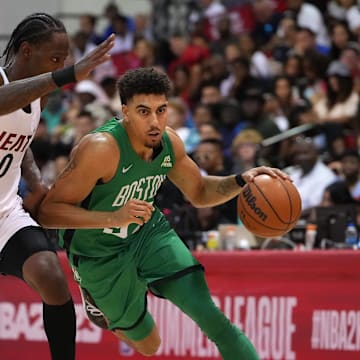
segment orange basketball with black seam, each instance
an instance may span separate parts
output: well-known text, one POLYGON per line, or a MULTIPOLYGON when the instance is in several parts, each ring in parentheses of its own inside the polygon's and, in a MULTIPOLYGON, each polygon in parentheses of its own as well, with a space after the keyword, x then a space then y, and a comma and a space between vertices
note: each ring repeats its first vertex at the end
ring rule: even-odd
POLYGON ((301 199, 298 191, 294 184, 289 180, 285 180, 280 178, 275 178, 265 174, 255 176, 254 181, 245 185, 237 200, 238 216, 246 228, 255 235, 262 237, 273 237, 282 236, 293 228, 297 222, 301 214, 301 199))

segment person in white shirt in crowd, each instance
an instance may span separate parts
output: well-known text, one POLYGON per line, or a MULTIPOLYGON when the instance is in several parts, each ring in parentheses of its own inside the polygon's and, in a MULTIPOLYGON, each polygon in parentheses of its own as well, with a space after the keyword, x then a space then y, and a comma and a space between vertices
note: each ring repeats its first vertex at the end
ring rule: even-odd
POLYGON ((316 35, 316 41, 317 45, 321 46, 328 47, 330 43, 326 26, 325 25, 323 17, 319 9, 314 5, 309 3, 302 0, 287 0, 287 4, 289 9, 293 11, 296 15, 297 21, 298 26, 311 29, 316 35))
MULTIPOLYGON (((71 38, 71 51, 70 55, 75 63, 80 60, 80 59, 88 54, 96 48, 96 45, 90 41, 89 34, 83 31, 77 31, 71 38)), ((116 72, 116 69, 111 59, 101 64, 93 71, 92 76, 93 80, 98 83, 105 77, 115 76, 116 72)))
POLYGON ((330 0, 327 4, 327 12, 330 19, 340 20, 341 21, 345 21, 347 13, 351 7, 355 5, 357 0, 330 0))
POLYGON ((349 69, 346 65, 339 61, 333 61, 329 66, 326 73, 328 86, 326 95, 316 102, 313 108, 317 118, 317 123, 335 123, 344 125, 345 124, 349 125, 352 120, 358 111, 359 103, 359 96, 353 89, 353 80, 349 69))
POLYGON ((318 155, 318 151, 311 138, 305 137, 296 137, 290 146, 289 153, 289 158, 290 166, 283 170, 290 175, 301 196, 303 212, 321 204, 325 188, 332 183, 336 181, 337 177, 333 171, 322 162, 318 155))

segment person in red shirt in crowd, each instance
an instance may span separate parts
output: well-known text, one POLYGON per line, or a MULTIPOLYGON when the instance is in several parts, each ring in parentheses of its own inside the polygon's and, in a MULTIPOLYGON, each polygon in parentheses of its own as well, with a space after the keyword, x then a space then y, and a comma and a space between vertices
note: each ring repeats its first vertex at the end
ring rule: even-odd
POLYGON ((192 66, 201 62, 210 56, 210 52, 207 46, 199 43, 196 44, 184 35, 176 34, 170 38, 170 46, 171 50, 175 56, 175 58, 169 65, 168 72, 172 78, 176 68, 181 65, 185 65, 190 71, 192 66))

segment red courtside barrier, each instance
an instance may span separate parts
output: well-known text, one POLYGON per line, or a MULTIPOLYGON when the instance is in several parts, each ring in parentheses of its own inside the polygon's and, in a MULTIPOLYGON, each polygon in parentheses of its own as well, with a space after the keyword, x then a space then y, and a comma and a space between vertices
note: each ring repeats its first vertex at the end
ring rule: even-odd
MULTIPOLYGON (((250 252, 216 252, 195 254, 205 267, 209 285, 215 301, 231 319, 243 329, 253 341, 262 359, 271 360, 360 360, 360 251, 324 251, 302 252, 274 251, 254 251, 250 252)), ((37 360, 49 359, 41 317, 42 306, 36 293, 14 278, 0 276, 0 358, 6 360, 32 359, 37 360)), ((193 323, 168 302, 150 296, 149 306, 159 327, 163 342, 156 358, 178 360, 195 359, 200 360, 220 359, 214 346, 204 337, 193 323)), ((85 318, 80 302, 80 296, 63 252, 60 257, 70 283, 77 309, 78 335, 77 360, 147 359, 134 353, 109 333, 96 328, 85 318)))

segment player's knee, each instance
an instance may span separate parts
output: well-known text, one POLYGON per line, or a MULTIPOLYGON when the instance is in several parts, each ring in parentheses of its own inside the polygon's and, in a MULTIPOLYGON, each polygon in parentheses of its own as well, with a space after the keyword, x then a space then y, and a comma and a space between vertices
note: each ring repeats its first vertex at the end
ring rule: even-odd
POLYGON ((161 341, 159 337, 155 338, 157 339, 154 339, 150 342, 143 343, 139 342, 137 345, 137 351, 141 353, 144 356, 151 356, 155 355, 159 348, 161 343, 161 341))
POLYGON ((64 280, 64 276, 57 258, 55 254, 51 252, 39 252, 29 257, 25 262, 23 266, 23 273, 24 277, 30 280, 35 283, 48 283, 50 282, 57 285, 64 280))
POLYGON ((39 253, 36 253, 26 260, 23 266, 23 276, 27 283, 39 293, 45 302, 53 303, 55 298, 61 302, 65 302, 69 297, 69 292, 65 277, 57 258, 55 254, 51 252, 43 252, 39 253))
POLYGON ((144 339, 140 341, 136 342, 136 345, 137 349, 142 355, 147 356, 151 356, 155 355, 158 350, 160 346, 161 342, 160 336, 156 327, 157 326, 154 326, 150 334, 144 339))

